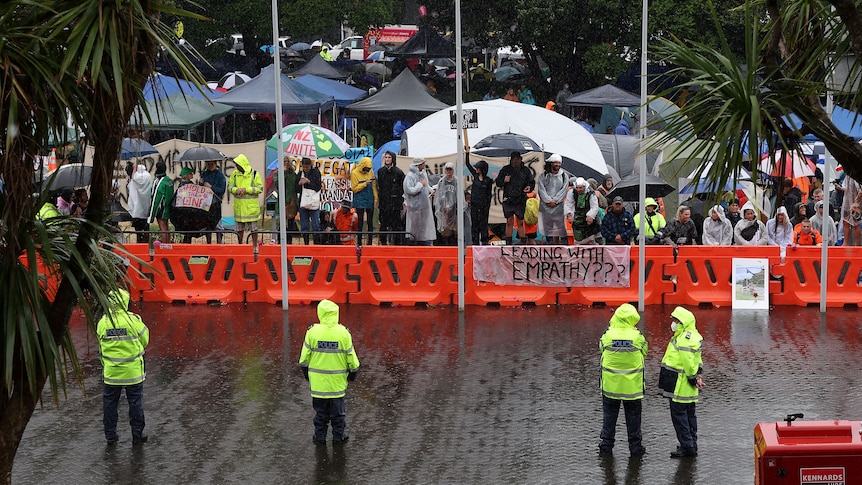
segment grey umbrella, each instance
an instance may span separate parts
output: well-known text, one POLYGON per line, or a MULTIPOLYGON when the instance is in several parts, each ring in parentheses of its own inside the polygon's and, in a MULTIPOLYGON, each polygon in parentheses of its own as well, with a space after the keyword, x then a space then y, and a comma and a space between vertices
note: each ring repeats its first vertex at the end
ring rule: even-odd
MULTIPOLYGON (((607 195, 607 199, 611 201, 617 196, 622 197, 624 201, 639 201, 639 174, 633 173, 623 179, 612 188, 611 192, 607 195)), ((646 197, 650 197, 657 198, 664 197, 677 190, 659 177, 646 174, 646 197)))
MULTIPOLYGON (((91 174, 93 167, 83 165, 79 163, 61 165, 59 168, 44 177, 45 189, 58 190, 65 188, 69 188, 84 187, 89 185, 91 174)), ((37 179, 36 182, 41 182, 37 179)))
POLYGON ((209 147, 201 146, 197 146, 185 150, 179 154, 175 161, 180 162, 207 161, 219 161, 227 158, 223 153, 218 150, 209 147))
POLYGON ((122 141, 120 154, 119 158, 122 160, 127 160, 132 158, 136 158, 158 153, 158 152, 149 142, 136 138, 124 138, 122 141))

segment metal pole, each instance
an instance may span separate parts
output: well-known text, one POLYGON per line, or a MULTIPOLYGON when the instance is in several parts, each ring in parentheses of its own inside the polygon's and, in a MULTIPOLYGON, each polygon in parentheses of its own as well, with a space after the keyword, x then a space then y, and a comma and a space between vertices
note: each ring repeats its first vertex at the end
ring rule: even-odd
POLYGON ((464 161, 463 131, 464 122, 463 118, 462 69, 463 63, 462 54, 461 13, 460 0, 455 0, 455 18, 456 74, 456 120, 457 159, 456 163, 457 199, 458 249, 458 306, 460 313, 465 310, 464 296, 465 290, 464 272, 465 260, 464 208, 464 189, 463 185, 464 161))
POLYGON ((282 135, 281 75, 280 60, 278 15, 277 0, 271 0, 274 56, 275 96, 275 114, 276 122, 277 150, 278 198, 280 228, 279 232, 280 240, 281 273, 282 293, 282 307, 284 311, 288 311, 288 282, 286 236, 285 192, 285 180, 284 165, 282 161, 284 150, 282 135))
POLYGON ((642 50, 641 55, 640 112, 639 135, 641 143, 638 164, 640 168, 639 179, 639 214, 641 223, 638 238, 639 249, 638 262, 638 311, 643 312, 645 308, 644 297, 645 273, 645 215, 646 183, 646 155, 643 150, 647 134, 647 51, 648 47, 647 43, 648 7, 648 0, 642 0, 642 33, 641 38, 642 50))
MULTIPOLYGON (((822 234, 821 262, 820 279, 820 312, 825 314, 827 310, 826 299, 828 257, 828 242, 826 232, 827 225, 823 224, 821 228, 822 234)), ((826 182, 826 178, 831 176, 831 161, 832 155, 827 149, 825 153, 823 173, 824 178, 823 189, 823 197, 824 217, 830 214, 829 208, 830 194, 830 184, 826 182)), ((832 92, 828 90, 826 110, 831 120, 833 109, 833 99, 832 92)), ((833 226, 829 230, 837 233, 837 228, 833 226)))

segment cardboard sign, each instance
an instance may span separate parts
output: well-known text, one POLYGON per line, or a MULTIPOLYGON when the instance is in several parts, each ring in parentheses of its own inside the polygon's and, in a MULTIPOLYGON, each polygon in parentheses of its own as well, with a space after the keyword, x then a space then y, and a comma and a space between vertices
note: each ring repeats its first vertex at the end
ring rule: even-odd
POLYGON ((190 183, 181 186, 177 188, 175 202, 175 207, 182 208, 195 208, 205 211, 209 211, 211 205, 213 200, 213 193, 210 188, 190 183))

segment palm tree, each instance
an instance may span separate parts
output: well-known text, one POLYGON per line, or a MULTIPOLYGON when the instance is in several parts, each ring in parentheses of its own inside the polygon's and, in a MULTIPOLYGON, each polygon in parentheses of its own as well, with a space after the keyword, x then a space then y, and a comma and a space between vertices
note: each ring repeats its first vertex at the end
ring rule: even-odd
POLYGON ((201 80, 175 45, 172 29, 160 20, 162 15, 187 15, 168 0, 123 0, 109 3, 98 0, 23 1, 0 4, 0 61, 3 71, 0 81, 0 178, 3 182, 0 204, 0 321, 4 343, 0 355, 0 483, 10 483, 13 458, 27 424, 48 381, 55 402, 61 389, 65 391, 68 372, 81 382, 77 358, 69 337, 68 323, 74 309, 80 305, 89 324, 94 327, 97 306, 107 304, 106 294, 118 285, 118 277, 126 273, 122 261, 129 257, 104 228, 109 212, 109 190, 126 123, 141 98, 142 87, 152 73, 155 56, 159 50, 174 58, 187 79, 201 80), (33 197, 33 162, 46 144, 50 133, 65 125, 68 115, 83 131, 95 149, 87 220, 59 218, 38 221, 36 214, 48 196, 33 197))
POLYGON ((680 39, 661 40, 656 50, 658 59, 675 67, 665 75, 682 82, 662 94, 666 96, 683 87, 691 91, 686 103, 649 143, 653 149, 676 139, 684 146, 695 147, 686 158, 693 165, 695 160, 716 160, 706 174, 701 166, 695 177, 705 177, 717 186, 723 186, 743 165, 747 153, 758 154, 762 142, 772 151, 776 149, 797 150, 802 136, 811 132, 821 139, 834 157, 855 180, 862 180, 862 146, 836 128, 822 106, 821 97, 829 91, 840 97, 846 108, 858 110, 862 105, 862 95, 848 93, 852 79, 858 78, 859 61, 853 67, 849 83, 836 87, 828 75, 847 53, 855 54, 857 60, 862 60, 862 18, 859 5, 842 0, 788 1, 766 0, 765 4, 749 0, 742 6, 746 19, 746 53, 744 59, 738 59, 731 52, 721 30, 717 29, 724 48, 718 49, 680 39), (796 126, 786 120, 790 112, 798 116, 802 126, 796 126), (698 138, 713 139, 716 143, 693 143, 698 138))

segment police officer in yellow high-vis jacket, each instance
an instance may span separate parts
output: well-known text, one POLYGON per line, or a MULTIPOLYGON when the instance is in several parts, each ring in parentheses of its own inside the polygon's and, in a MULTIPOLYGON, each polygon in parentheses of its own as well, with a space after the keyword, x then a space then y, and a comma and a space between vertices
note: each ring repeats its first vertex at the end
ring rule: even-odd
POLYGON ((616 424, 621 403, 624 408, 630 453, 633 457, 643 455, 646 450, 642 443, 641 420, 642 400, 644 396, 644 360, 649 348, 646 340, 636 326, 640 319, 637 309, 629 304, 623 304, 614 312, 607 330, 600 339, 599 346, 602 353, 601 362, 601 380, 603 420, 599 446, 599 454, 611 454, 614 445, 616 424))
POLYGON ((702 337, 696 328, 696 322, 693 313, 679 305, 673 310, 671 328, 674 333, 662 360, 659 383, 663 395, 670 399, 670 413, 679 444, 676 450, 671 452, 672 459, 698 455, 696 404, 698 400, 699 390, 703 387, 702 372, 702 337))
POLYGON ((108 445, 117 444, 118 405, 121 392, 124 388, 129 406, 129 417, 132 433, 133 445, 147 442, 147 437, 143 432, 145 424, 143 405, 143 383, 145 379, 144 360, 144 350, 148 344, 149 338, 148 328, 137 314, 127 311, 130 297, 128 291, 121 289, 110 293, 108 297, 111 306, 97 324, 97 332, 103 369, 103 418, 104 432, 108 445))
POLYGON ((353 381, 357 375, 360 364, 348 329, 339 323, 339 306, 328 300, 322 300, 318 305, 317 309, 320 322, 309 327, 306 333, 299 362, 304 375, 309 382, 313 406, 315 413, 313 443, 318 444, 325 444, 329 424, 331 423, 334 444, 346 442, 349 437, 346 430, 346 416, 344 399, 349 381, 353 381))

